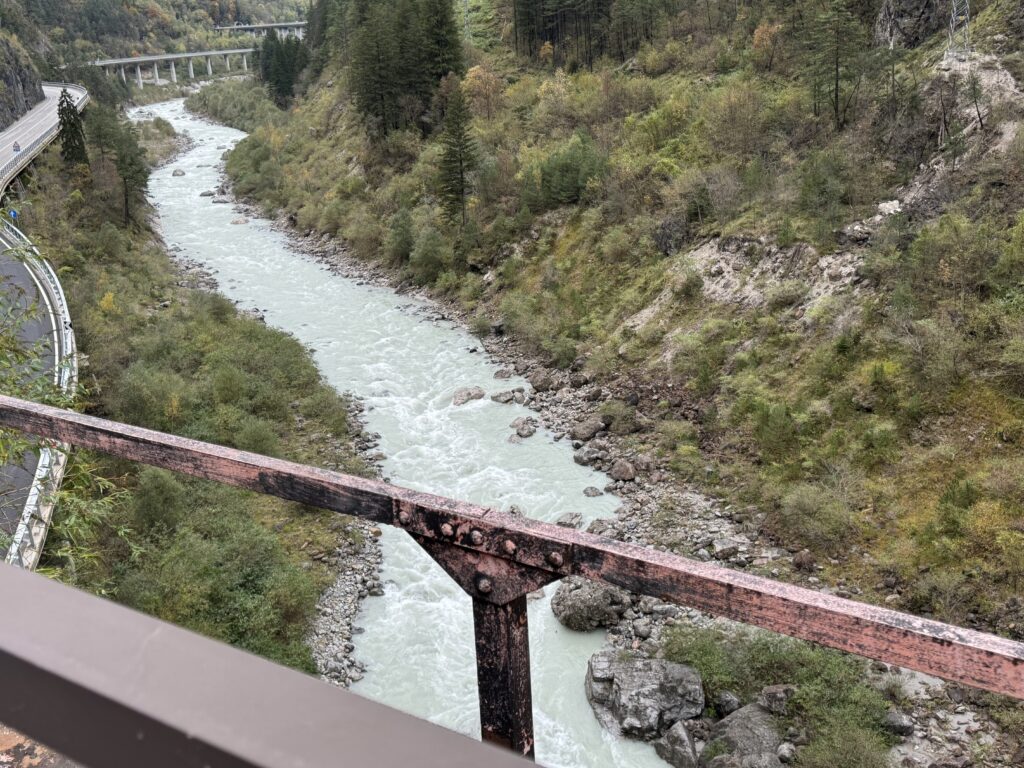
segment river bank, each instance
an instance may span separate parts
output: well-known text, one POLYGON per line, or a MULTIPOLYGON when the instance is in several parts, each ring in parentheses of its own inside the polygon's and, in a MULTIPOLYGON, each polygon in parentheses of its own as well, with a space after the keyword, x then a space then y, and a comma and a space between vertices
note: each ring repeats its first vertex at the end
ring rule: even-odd
MULTIPOLYGON (((755 508, 735 508, 670 480, 670 469, 648 453, 638 451, 628 435, 612 434, 607 417, 597 429, 604 405, 617 402, 636 407, 642 399, 652 403, 672 393, 644 380, 597 382, 574 366, 569 372, 546 366, 494 328, 480 339, 480 351, 501 363, 497 381, 483 394, 499 402, 520 402, 537 414, 537 425, 552 431, 556 440, 572 441, 577 462, 613 473, 609 484, 586 492, 615 494, 622 502, 614 519, 593 521, 588 531, 766 574, 801 581, 806 586, 852 598, 862 593, 856 586, 823 583, 824 569, 802 550, 781 548, 758 534, 761 516, 755 508), (500 381, 508 374, 528 377, 531 388, 502 389, 500 381)), ((986 765, 1013 764, 1014 749, 983 708, 963 703, 972 697, 958 686, 951 689, 937 679, 878 664, 872 666, 872 686, 898 688, 905 712, 893 721, 903 730, 891 756, 905 766, 986 765), (983 755, 977 764, 967 755, 983 755)), ((294 248, 348 279, 384 287, 431 302, 438 309, 424 312, 424 319, 438 324, 454 320, 468 328, 472 319, 454 302, 443 302, 381 265, 361 262, 333 237, 298 233, 283 216, 274 225, 287 235, 294 248)), ((662 657, 666 632, 678 627, 709 628, 732 635, 743 634, 741 626, 645 597, 620 614, 620 620, 606 623, 608 646, 650 657, 662 657)), ((509 441, 518 442, 532 437, 532 424, 522 431, 510 423, 509 441)), ((236 201, 237 210, 248 215, 263 215, 249 203, 236 201)))

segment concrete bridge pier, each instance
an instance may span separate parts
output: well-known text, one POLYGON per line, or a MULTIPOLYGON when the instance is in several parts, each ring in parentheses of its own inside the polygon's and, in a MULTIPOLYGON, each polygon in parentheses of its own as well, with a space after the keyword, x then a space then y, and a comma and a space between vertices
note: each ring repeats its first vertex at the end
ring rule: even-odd
POLYGON ((195 80, 194 68, 192 59, 188 59, 188 76, 190 80, 195 80))
POLYGON ((123 83, 127 83, 126 77, 126 73, 124 65, 119 67, 119 72, 120 78, 123 83))
POLYGON ((207 72, 208 76, 213 76, 212 58, 207 55, 206 60, 207 72))
POLYGON ((136 81, 138 88, 143 89, 143 82, 141 66, 136 64, 136 81))
POLYGON ((171 82, 173 83, 177 83, 177 78, 175 62, 172 60, 169 62, 170 66, 171 82))
POLYGON ((229 55, 225 54, 224 58, 225 66, 225 71, 230 72, 231 68, 230 63, 230 59, 229 55))
POLYGON ((242 54, 242 67, 243 71, 248 71, 247 59, 247 55, 246 54, 242 54))
POLYGON ((158 63, 154 61, 153 68, 153 73, 154 85, 159 85, 159 74, 158 63))

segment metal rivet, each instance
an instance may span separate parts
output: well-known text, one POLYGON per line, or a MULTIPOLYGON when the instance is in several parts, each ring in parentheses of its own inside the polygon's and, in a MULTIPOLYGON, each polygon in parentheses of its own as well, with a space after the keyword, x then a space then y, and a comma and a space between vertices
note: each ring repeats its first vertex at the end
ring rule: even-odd
POLYGON ((475 546, 480 546, 483 542, 484 537, 482 533, 477 530, 473 530, 470 535, 470 539, 471 543, 475 546))
POLYGON ((451 524, 447 523, 443 523, 441 527, 441 532, 443 536, 448 537, 452 537, 454 534, 454 530, 451 524))
POLYGON ((411 518, 410 514, 406 511, 401 511, 398 518, 401 525, 409 525, 411 518))
POLYGON ((547 560, 549 564, 557 568, 563 566, 563 558, 561 554, 557 552, 552 552, 547 555, 547 560))
POLYGON ((480 593, 485 594, 489 594, 492 590, 492 583, 490 579, 486 577, 480 577, 477 581, 477 588, 480 593))
POLYGON ((517 547, 515 543, 511 540, 506 540, 503 544, 503 549, 506 554, 510 556, 515 554, 517 547))

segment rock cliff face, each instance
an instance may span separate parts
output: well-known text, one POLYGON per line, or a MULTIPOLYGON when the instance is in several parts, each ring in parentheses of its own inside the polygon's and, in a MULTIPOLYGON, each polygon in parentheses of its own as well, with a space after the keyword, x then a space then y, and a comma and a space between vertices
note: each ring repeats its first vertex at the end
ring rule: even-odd
POLYGON ((882 5, 875 27, 876 42, 881 45, 888 45, 891 34, 896 45, 906 48, 914 48, 948 24, 950 12, 949 0, 887 0, 882 5))
POLYGON ((23 52, 14 44, 5 38, 0 38, 0 130, 4 130, 44 98, 39 75, 32 66, 23 52))

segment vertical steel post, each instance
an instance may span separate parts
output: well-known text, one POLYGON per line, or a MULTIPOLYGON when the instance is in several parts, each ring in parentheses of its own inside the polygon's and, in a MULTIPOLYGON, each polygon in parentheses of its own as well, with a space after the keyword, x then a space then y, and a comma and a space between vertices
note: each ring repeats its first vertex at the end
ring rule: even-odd
POLYGON ((527 607, 527 598, 523 595, 504 605, 497 605, 475 596, 473 600, 478 686, 482 736, 484 741, 509 749, 529 759, 534 759, 534 740, 527 607))

